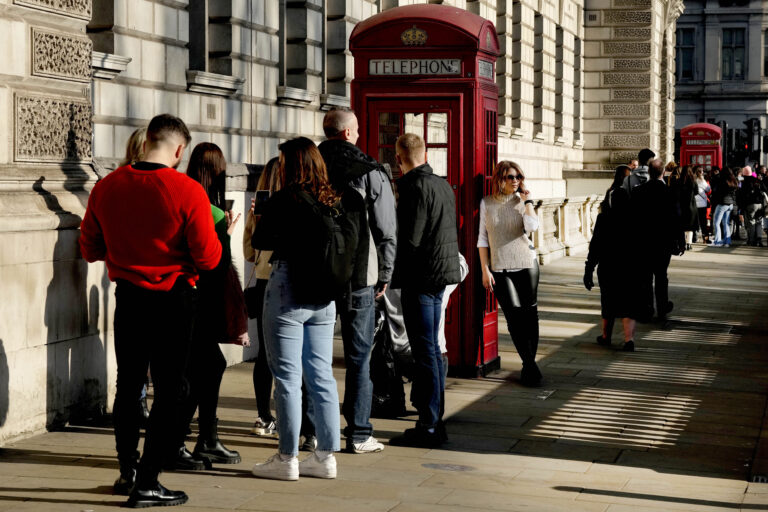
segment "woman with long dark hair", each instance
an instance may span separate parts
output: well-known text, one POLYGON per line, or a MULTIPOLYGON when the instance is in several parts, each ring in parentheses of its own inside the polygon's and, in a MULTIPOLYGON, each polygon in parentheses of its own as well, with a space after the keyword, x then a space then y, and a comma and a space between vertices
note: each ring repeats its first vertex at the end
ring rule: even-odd
POLYGON ((714 239, 711 245, 718 247, 731 247, 731 238, 730 219, 736 200, 736 193, 739 183, 730 168, 726 168, 721 170, 716 182, 713 186, 712 199, 712 204, 716 207, 712 219, 714 234, 714 239))
POLYGON ((685 236, 686 250, 691 250, 691 245, 693 241, 694 232, 698 229, 698 214, 695 197, 698 189, 690 164, 680 168, 678 178, 669 182, 679 206, 680 216, 680 220, 685 236))
POLYGON ((601 334, 597 339, 598 344, 607 346, 611 344, 612 332, 616 317, 622 319, 624 334, 623 351, 634 351, 634 339, 637 311, 635 272, 627 272, 626 264, 633 257, 633 234, 630 228, 631 218, 628 195, 621 185, 629 170, 628 166, 622 165, 616 168, 613 185, 608 189, 596 222, 589 248, 583 281, 587 290, 591 290, 594 285, 593 273, 596 266, 600 286, 601 306, 601 334))
POLYGON ((480 231, 477 244, 482 268, 482 281, 485 288, 493 291, 505 316, 509 331, 522 362, 521 383, 527 386, 537 386, 541 384, 542 375, 536 363, 536 356, 539 338, 537 295, 539 276, 538 262, 528 234, 538 229, 538 222, 530 192, 524 186, 525 177, 520 166, 512 161, 502 161, 497 164, 492 177, 492 193, 482 199, 480 207, 480 231))
POLYGON ((265 293, 263 317, 265 341, 269 365, 275 380, 275 400, 277 409, 279 441, 278 452, 265 463, 255 465, 251 471, 256 477, 296 481, 300 475, 327 478, 336 478, 336 460, 334 454, 340 447, 339 403, 336 384, 332 371, 333 332, 336 314, 334 300, 335 291, 320 284, 324 277, 316 267, 316 250, 324 251, 333 241, 329 239, 326 221, 318 212, 326 212, 345 222, 356 236, 350 237, 348 250, 352 258, 352 276, 360 275, 368 253, 368 231, 363 200, 356 191, 335 192, 329 183, 325 164, 315 144, 307 138, 301 137, 281 144, 278 168, 281 188, 264 205, 253 236, 254 249, 272 250, 272 269, 265 293), (301 392, 302 381, 306 382, 310 405, 310 416, 316 428, 317 446, 313 454, 299 463, 297 455, 302 413, 301 392))
POLYGON ((179 454, 170 467, 177 469, 202 469, 211 463, 234 464, 241 462, 240 453, 226 448, 218 438, 218 419, 216 414, 221 383, 227 362, 218 343, 233 343, 248 347, 247 316, 239 280, 232 265, 230 243, 230 236, 239 217, 232 219, 232 212, 225 212, 225 198, 226 161, 220 147, 211 143, 200 143, 193 149, 187 169, 187 175, 201 184, 209 199, 216 231, 222 246, 222 255, 219 265, 211 271, 201 272, 197 287, 199 291, 199 311, 194 324, 192 342, 186 376, 189 392, 180 421, 180 433, 186 432, 196 409, 199 409, 199 435, 192 454, 187 451, 182 439, 179 454))

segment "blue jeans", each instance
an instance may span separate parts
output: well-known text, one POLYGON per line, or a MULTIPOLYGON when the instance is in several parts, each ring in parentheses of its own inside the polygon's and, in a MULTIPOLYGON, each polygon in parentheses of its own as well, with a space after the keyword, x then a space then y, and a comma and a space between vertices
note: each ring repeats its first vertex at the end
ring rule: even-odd
POLYGON ((401 299, 405 326, 415 363, 411 397, 420 417, 416 427, 427 429, 436 427, 444 412, 444 395, 445 381, 442 357, 438 340, 438 333, 442 308, 442 298, 444 290, 434 293, 421 293, 404 288, 401 292, 401 299))
POLYGON ((315 305, 296 303, 289 279, 287 262, 277 261, 273 263, 271 275, 266 290, 263 310, 265 342, 269 366, 275 379, 275 399, 278 422, 279 452, 285 455, 297 455, 302 415, 302 375, 309 395, 309 414, 315 426, 318 444, 317 449, 324 451, 338 451, 340 442, 339 400, 336 383, 332 371, 333 333, 336 313, 334 303, 315 305))
POLYGON ((370 378, 370 360, 373 342, 375 317, 374 304, 374 288, 370 286, 354 291, 342 299, 336 301, 337 309, 340 315, 346 372, 344 397, 342 411, 347 424, 343 432, 349 442, 362 442, 372 435, 373 427, 369 420, 370 416, 373 387, 370 378))
POLYGON ((713 217, 714 237, 714 244, 716 245, 731 244, 730 219, 731 213, 733 209, 733 204, 721 204, 716 206, 713 217))

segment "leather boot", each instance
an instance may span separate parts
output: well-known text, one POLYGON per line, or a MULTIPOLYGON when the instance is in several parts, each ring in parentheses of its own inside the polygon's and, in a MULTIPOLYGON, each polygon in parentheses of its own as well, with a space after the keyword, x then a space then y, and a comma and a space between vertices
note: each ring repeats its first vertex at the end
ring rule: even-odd
POLYGON ((193 452, 194 457, 208 460, 210 463, 231 464, 236 464, 241 462, 241 455, 236 451, 227 449, 219 440, 217 431, 218 417, 212 420, 206 421, 199 419, 200 433, 198 440, 193 452))
POLYGON ((130 495, 136 485, 137 475, 137 470, 139 455, 137 451, 134 456, 119 460, 120 470, 120 475, 113 485, 113 495, 130 495))
POLYGON ((206 461, 189 452, 186 446, 182 445, 178 451, 175 459, 166 462, 163 466, 165 470, 181 470, 198 471, 206 469, 206 461))

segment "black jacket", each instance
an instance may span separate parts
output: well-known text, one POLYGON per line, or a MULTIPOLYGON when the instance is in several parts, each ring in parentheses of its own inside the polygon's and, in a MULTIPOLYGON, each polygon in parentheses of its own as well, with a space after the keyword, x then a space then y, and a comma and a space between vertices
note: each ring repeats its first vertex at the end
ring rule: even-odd
POLYGON ((634 189, 631 199, 631 207, 634 226, 634 232, 638 253, 648 255, 679 254, 683 252, 685 245, 684 232, 681 220, 680 207, 675 195, 665 183, 657 179, 652 179, 646 183, 634 189))
MULTIPOLYGON (((318 220, 309 203, 296 196, 295 189, 287 188, 274 193, 263 206, 260 218, 254 230, 252 245, 255 249, 273 250, 272 261, 286 261, 294 294, 300 302, 310 304, 318 304, 328 302, 336 298, 325 290, 317 290, 315 284, 296 278, 303 273, 295 269, 308 268, 311 264, 306 261, 308 253, 307 247, 321 247, 326 245, 328 241, 320 239, 319 235, 325 230, 316 224, 318 220)), ((348 188, 341 193, 341 203, 345 213, 357 227, 358 239, 351 282, 353 289, 364 288, 365 274, 369 244, 368 229, 363 200, 357 192, 348 188)))
POLYGON ((369 249, 369 263, 377 262, 377 268, 367 270, 368 284, 387 283, 391 280, 395 262, 397 230, 394 196, 388 175, 380 164, 353 144, 347 141, 332 139, 321 143, 318 147, 326 164, 331 184, 337 190, 350 187, 358 191, 365 199, 369 229, 374 243, 369 249))
POLYGON ((398 202, 397 210, 398 228, 397 254, 392 287, 412 290, 423 293, 433 293, 439 291, 449 284, 454 284, 460 281, 455 200, 452 188, 445 179, 435 176, 431 168, 427 163, 413 169, 397 180, 398 202))

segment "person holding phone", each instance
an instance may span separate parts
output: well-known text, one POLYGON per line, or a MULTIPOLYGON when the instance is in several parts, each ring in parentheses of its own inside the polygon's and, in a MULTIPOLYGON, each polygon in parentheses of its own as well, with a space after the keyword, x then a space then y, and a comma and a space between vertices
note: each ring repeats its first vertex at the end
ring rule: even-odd
POLYGON ((190 355, 185 377, 188 384, 189 393, 179 418, 179 450, 175 460, 167 462, 167 469, 201 470, 212 463, 235 464, 241 461, 240 453, 225 447, 218 438, 216 413, 221 382, 227 363, 218 343, 231 343, 249 347, 245 303, 239 279, 232 264, 230 244, 230 237, 240 216, 233 217, 231 210, 227 211, 225 197, 226 161, 220 148, 213 143, 200 143, 193 149, 187 169, 187 176, 200 183, 208 197, 215 230, 222 247, 222 258, 213 270, 201 272, 197 285, 200 299, 194 325, 190 355), (192 454, 186 449, 183 438, 196 409, 199 409, 199 435, 192 454))
POLYGON ((539 269, 535 251, 528 234, 538 229, 539 224, 529 190, 524 187, 525 178, 520 166, 512 161, 502 161, 497 164, 492 177, 492 193, 482 199, 480 206, 479 236, 477 244, 482 268, 482 281, 485 288, 493 291, 504 313, 510 334, 523 364, 520 380, 524 386, 540 386, 542 375, 536 363, 536 355, 539 338, 537 299, 537 290, 539 279, 539 269))

